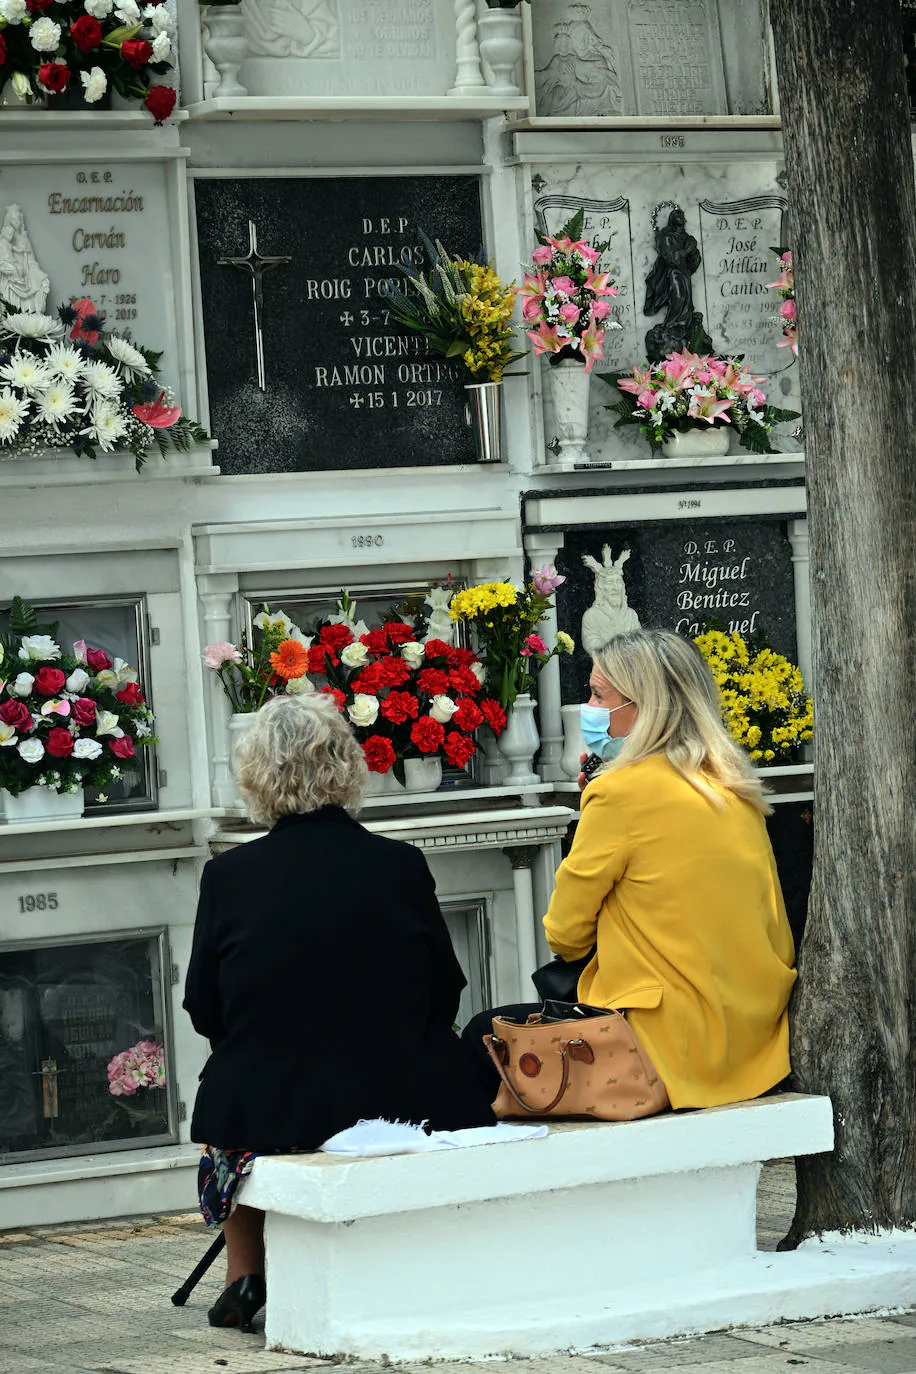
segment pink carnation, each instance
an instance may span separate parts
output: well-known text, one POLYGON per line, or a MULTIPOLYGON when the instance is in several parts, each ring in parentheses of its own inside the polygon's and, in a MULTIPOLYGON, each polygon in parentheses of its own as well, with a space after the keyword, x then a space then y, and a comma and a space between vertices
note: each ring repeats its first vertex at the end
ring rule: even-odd
POLYGON ((545 655, 549 652, 546 643, 539 635, 532 633, 527 636, 520 651, 522 656, 545 655))
POLYGON ((216 670, 220 668, 224 663, 237 663, 241 661, 242 655, 235 646, 228 642, 222 641, 207 646, 202 656, 202 660, 205 667, 216 670))

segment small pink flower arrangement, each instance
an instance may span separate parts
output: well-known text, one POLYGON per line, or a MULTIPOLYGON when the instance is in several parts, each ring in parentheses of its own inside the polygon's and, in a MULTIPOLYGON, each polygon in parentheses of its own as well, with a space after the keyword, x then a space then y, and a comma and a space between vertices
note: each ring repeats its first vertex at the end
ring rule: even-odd
POLYGON ((783 340, 778 347, 791 347, 793 354, 798 355, 797 332, 797 314, 795 298, 793 254, 791 249, 774 249, 779 255, 781 271, 777 281, 767 284, 768 288, 776 290, 782 301, 779 311, 783 324, 783 340))
POLYGON ((797 417, 797 413, 768 406, 762 386, 768 379, 751 374, 741 358, 722 358, 710 355, 701 356, 686 350, 668 355, 661 363, 635 367, 628 374, 603 374, 603 379, 615 384, 624 397, 610 408, 619 415, 617 425, 637 424, 654 449, 658 449, 673 432, 728 424, 733 425, 743 447, 758 453, 773 452, 768 437, 774 425, 797 417))
POLYGON ((166 1085, 165 1050, 161 1043, 151 1040, 143 1040, 114 1056, 107 1067, 110 1094, 114 1096, 132 1096, 145 1088, 162 1088, 166 1085))
POLYGON ((539 235, 540 245, 531 253, 536 270, 525 275, 521 292, 523 317, 536 354, 547 354, 551 362, 570 359, 583 363, 587 373, 602 357, 606 330, 622 327, 611 317, 611 298, 619 294, 607 273, 595 270, 601 252, 581 237, 585 213, 581 208, 556 237, 539 235))

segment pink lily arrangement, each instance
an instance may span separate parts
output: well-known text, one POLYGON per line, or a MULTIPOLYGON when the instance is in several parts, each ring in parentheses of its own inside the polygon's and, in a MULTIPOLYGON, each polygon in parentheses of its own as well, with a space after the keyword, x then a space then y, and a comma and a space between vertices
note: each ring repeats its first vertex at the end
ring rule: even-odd
POLYGON ((622 327, 611 316, 611 299, 618 294, 618 288, 612 284, 608 273, 597 270, 601 252, 581 236, 585 213, 581 208, 557 236, 539 235, 539 246, 531 253, 535 271, 525 273, 521 292, 523 318, 536 355, 545 354, 551 363, 571 359, 583 363, 587 373, 602 357, 606 330, 622 327))
POLYGON ((701 355, 685 350, 668 355, 661 363, 635 367, 627 374, 602 374, 602 379, 616 386, 623 398, 610 408, 618 414, 617 426, 637 423, 653 449, 658 449, 673 432, 716 425, 733 425, 742 446, 759 453, 773 452, 768 437, 774 425, 796 417, 798 413, 769 407, 762 387, 768 379, 751 373, 741 358, 723 358, 711 355, 701 355))
POLYGON ((795 297, 793 256, 792 249, 773 249, 778 253, 781 267, 780 275, 777 281, 767 284, 768 288, 776 290, 782 301, 779 309, 784 337, 778 347, 790 347, 797 358, 798 354, 797 331, 797 313, 795 297))

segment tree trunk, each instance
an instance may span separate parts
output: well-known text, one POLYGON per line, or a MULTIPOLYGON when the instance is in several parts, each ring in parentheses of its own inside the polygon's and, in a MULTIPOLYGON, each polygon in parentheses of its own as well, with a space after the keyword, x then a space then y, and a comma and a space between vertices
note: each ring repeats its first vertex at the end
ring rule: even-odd
POLYGON ((807 463, 815 689, 815 857, 808 921, 792 1010, 792 1061, 798 1089, 832 1096, 837 1142, 832 1155, 799 1160, 797 1212, 786 1246, 827 1230, 873 1231, 916 1223, 916 904, 916 626, 913 451, 916 444, 916 209, 909 116, 896 0, 771 0, 793 232, 807 463))

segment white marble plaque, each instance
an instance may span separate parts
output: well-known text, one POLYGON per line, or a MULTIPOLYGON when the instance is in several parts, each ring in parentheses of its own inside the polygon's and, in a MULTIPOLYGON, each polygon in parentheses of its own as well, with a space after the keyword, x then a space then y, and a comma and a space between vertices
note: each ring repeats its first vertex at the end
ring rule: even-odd
POLYGON ((787 243, 788 200, 782 195, 764 195, 729 202, 700 201, 698 207, 699 241, 704 267, 706 324, 718 353, 743 354, 754 369, 771 376, 792 366, 795 360, 791 350, 777 348, 782 338, 782 323, 778 314, 779 298, 767 285, 778 276, 777 259, 770 249, 787 243))
POLYGON ((626 0, 626 24, 633 74, 636 114, 679 115, 726 113, 727 106, 718 7, 718 0, 626 0))
POLYGON ((454 6, 444 0, 243 0, 250 56, 242 66, 242 80, 252 95, 331 97, 348 95, 401 97, 444 96, 455 81, 456 37, 454 6))
POLYGON ((88 161, 5 165, 0 173, 0 222, 9 204, 19 205, 36 257, 50 279, 47 307, 50 312, 73 298, 90 298, 113 329, 156 351, 164 351, 163 376, 176 382, 177 336, 172 269, 167 166, 164 162, 88 161))
POLYGON ((532 7, 536 106, 538 115, 576 118, 629 113, 634 109, 634 95, 626 32, 617 7, 595 2, 570 4, 568 0, 541 0, 532 7))

